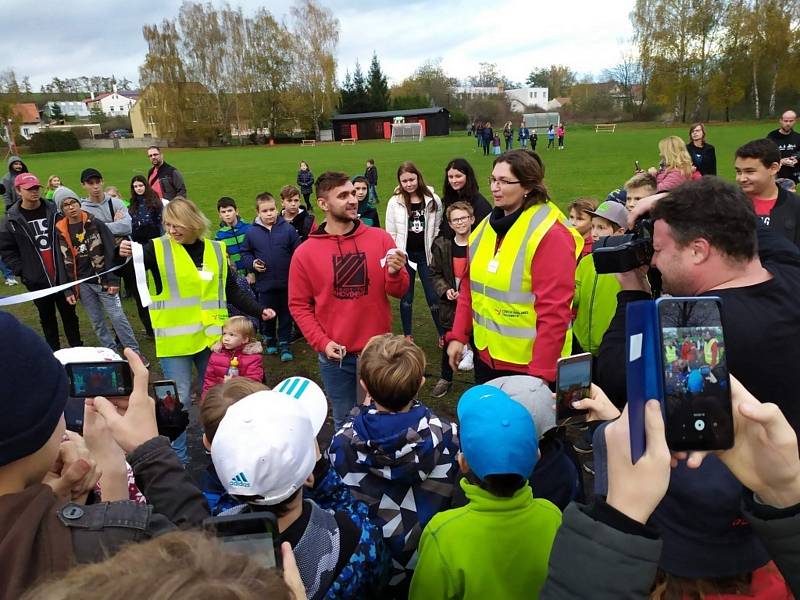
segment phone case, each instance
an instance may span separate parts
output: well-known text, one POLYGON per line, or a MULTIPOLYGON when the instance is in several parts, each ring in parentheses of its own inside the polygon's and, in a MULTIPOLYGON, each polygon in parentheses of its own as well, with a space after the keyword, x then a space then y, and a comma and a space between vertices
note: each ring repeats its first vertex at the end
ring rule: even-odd
POLYGON ((657 311, 655 302, 648 300, 628 304, 626 308, 626 355, 627 359, 626 370, 629 425, 631 456, 632 462, 636 463, 646 450, 646 441, 644 415, 645 402, 653 398, 663 403, 663 393, 661 345, 657 311))

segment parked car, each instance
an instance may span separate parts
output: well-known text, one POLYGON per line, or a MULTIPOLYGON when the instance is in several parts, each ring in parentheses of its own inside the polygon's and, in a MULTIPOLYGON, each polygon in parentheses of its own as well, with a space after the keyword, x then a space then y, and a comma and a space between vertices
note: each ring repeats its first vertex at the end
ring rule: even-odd
POLYGON ((125 129, 117 129, 112 131, 108 136, 113 139, 116 138, 132 138, 133 136, 129 130, 125 129))

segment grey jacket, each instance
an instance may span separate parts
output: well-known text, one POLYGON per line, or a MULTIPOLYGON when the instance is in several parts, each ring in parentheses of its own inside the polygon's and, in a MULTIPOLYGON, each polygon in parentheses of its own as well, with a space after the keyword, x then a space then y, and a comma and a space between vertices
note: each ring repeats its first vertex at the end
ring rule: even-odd
POLYGON ((20 157, 12 154, 7 161, 7 172, 0 182, 0 185, 4 186, 3 194, 6 210, 16 202, 20 200, 20 197, 15 188, 14 183, 17 173, 13 174, 13 177, 10 169, 12 164, 17 161, 21 162, 23 165, 23 172, 28 172, 27 167, 20 157))
POLYGON ((128 210, 122 201, 104 194, 103 203, 96 203, 87 198, 81 200, 81 208, 92 215, 97 220, 105 224, 114 236, 120 237, 129 236, 132 231, 132 221, 128 210), (114 221, 114 215, 119 211, 124 212, 124 217, 118 221, 114 221))
MULTIPOLYGON (((650 589, 655 578, 662 545, 660 540, 622 532, 601 521, 593 519, 574 503, 568 506, 563 515, 562 525, 557 534, 550 555, 548 576, 540 596, 540 600, 555 600, 581 598, 646 599, 650 597, 650 589), (580 566, 580 576, 576 576, 576 566, 580 566)), ((800 594, 800 514, 796 507, 783 511, 753 504, 749 511, 746 502, 743 514, 779 569, 789 587, 795 595, 800 594)))

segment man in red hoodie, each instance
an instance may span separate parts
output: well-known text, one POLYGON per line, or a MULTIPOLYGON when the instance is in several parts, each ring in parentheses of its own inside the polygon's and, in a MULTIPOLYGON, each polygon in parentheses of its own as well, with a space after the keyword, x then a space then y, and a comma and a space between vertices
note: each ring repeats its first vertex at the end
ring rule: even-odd
POLYGON ((358 206, 353 185, 346 173, 326 172, 318 178, 315 185, 319 205, 326 216, 325 220, 294 253, 289 272, 289 306, 291 314, 307 341, 319 354, 320 370, 326 394, 332 405, 335 429, 339 429, 356 403, 357 391, 357 357, 369 339, 375 335, 391 332, 392 324, 391 309, 387 295, 400 299, 405 293, 409 284, 405 255, 396 249, 392 238, 382 229, 366 226, 358 221, 358 206))

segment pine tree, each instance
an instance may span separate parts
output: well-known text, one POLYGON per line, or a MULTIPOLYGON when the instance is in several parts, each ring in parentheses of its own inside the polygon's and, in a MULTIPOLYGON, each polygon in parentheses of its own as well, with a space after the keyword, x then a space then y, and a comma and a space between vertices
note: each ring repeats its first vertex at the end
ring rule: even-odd
POLYGON ((340 114, 349 114, 353 112, 351 109, 353 92, 353 86, 351 76, 347 69, 344 80, 340 88, 340 94, 338 108, 340 114))
POLYGON ((385 111, 389 109, 390 96, 387 79, 381 69, 377 55, 374 51, 368 75, 367 90, 370 111, 385 111))
POLYGON ((370 110, 366 83, 359 63, 357 60, 356 63, 353 75, 353 91, 351 105, 352 112, 355 113, 367 112, 370 110))

